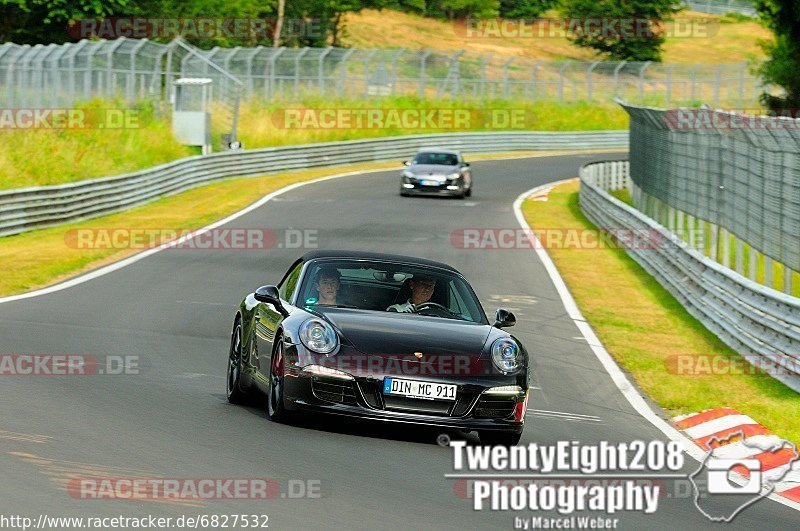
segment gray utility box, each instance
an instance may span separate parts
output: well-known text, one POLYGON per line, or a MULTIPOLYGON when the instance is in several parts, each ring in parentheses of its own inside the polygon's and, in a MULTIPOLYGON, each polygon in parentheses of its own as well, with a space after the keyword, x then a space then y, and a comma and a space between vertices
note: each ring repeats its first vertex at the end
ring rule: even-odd
POLYGON ((173 91, 172 98, 173 108, 172 121, 173 133, 176 139, 184 145, 201 146, 203 154, 211 153, 211 138, 210 109, 212 85, 212 80, 208 78, 182 78, 173 82, 173 91))

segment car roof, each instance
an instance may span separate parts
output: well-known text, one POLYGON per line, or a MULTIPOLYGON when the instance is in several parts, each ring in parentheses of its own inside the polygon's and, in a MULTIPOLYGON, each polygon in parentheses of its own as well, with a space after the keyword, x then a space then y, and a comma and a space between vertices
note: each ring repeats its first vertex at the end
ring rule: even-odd
POLYGON ((445 148, 429 147, 425 147, 427 148, 422 148, 418 149, 417 153, 427 152, 444 153, 449 154, 460 155, 460 152, 457 150, 445 148))
POLYGON ((301 257, 302 262, 306 262, 311 260, 332 258, 330 259, 360 259, 382 261, 399 262, 413 265, 437 267, 460 274, 456 269, 447 264, 427 259, 402 255, 390 254, 363 251, 341 250, 318 250, 308 252, 301 257))

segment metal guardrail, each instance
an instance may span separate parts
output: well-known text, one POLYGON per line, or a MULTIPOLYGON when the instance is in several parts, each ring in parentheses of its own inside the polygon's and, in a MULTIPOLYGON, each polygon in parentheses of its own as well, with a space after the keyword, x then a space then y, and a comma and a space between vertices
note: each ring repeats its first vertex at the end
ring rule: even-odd
POLYGON ((628 246, 627 253, 676 297, 687 310, 717 336, 751 363, 767 371, 774 377, 796 391, 800 392, 800 299, 758 284, 712 260, 688 245, 677 235, 644 214, 610 195, 605 191, 635 186, 628 177, 628 162, 603 162, 584 166, 580 173, 581 184, 579 198, 580 207, 586 216, 599 227, 638 229, 658 232, 661 245, 647 249, 628 246))
POLYGON ((545 132, 469 133, 418 135, 223 152, 205 156, 190 157, 132 173, 59 185, 0 191, 0 237, 76 220, 85 219, 119 211, 216 180, 231 177, 253 176, 282 171, 367 162, 393 160, 411 156, 418 148, 440 144, 469 153, 480 153, 537 150, 612 148, 628 148, 628 131, 561 133, 545 132))
POLYGON ((745 1, 726 0, 728 1, 720 0, 711 1, 709 0, 688 0, 684 2, 689 10, 711 14, 717 14, 736 13, 752 17, 757 17, 757 12, 753 3, 745 1))

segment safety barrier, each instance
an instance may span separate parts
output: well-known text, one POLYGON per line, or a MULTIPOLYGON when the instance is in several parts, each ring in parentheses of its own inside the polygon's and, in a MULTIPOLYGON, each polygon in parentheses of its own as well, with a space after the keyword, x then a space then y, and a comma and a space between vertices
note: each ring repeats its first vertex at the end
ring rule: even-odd
POLYGON ((595 163, 584 166, 580 174, 581 183, 579 201, 583 213, 599 227, 627 229, 632 231, 617 231, 621 234, 648 231, 650 242, 657 241, 658 245, 639 246, 633 245, 625 246, 629 255, 676 297, 687 310, 710 330, 752 364, 761 368, 796 391, 800 392, 800 299, 756 283, 708 258, 677 235, 636 209, 610 195, 606 191, 625 188, 637 193, 629 176, 628 161, 595 163))

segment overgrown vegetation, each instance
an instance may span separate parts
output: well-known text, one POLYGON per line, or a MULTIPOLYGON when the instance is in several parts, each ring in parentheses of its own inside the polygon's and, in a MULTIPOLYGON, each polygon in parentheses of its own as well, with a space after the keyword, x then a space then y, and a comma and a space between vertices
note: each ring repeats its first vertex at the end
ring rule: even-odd
POLYGON ((800 60, 800 3, 796 0, 756 0, 756 7, 766 25, 774 32, 775 38, 771 40, 764 40, 761 45, 769 58, 759 66, 759 72, 765 82, 773 84, 783 89, 784 94, 763 93, 761 100, 765 107, 775 109, 795 109, 800 108, 800 60))

